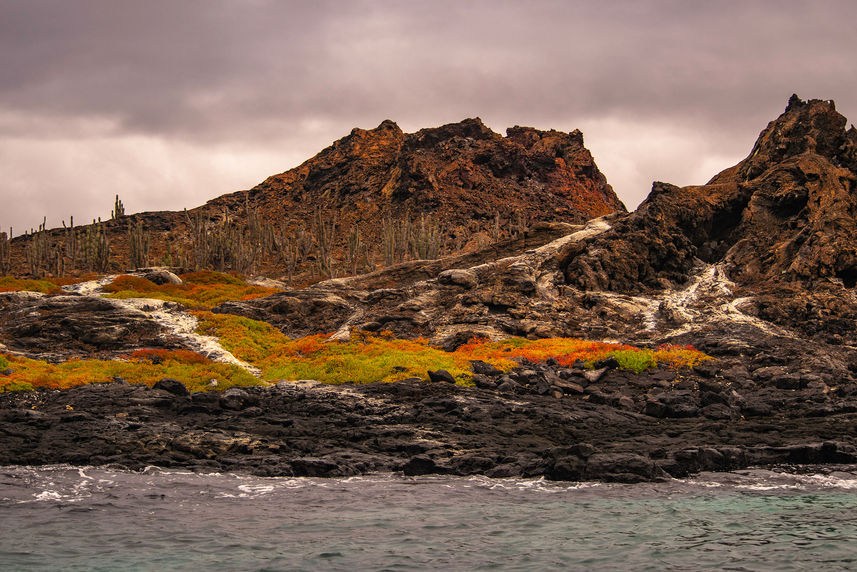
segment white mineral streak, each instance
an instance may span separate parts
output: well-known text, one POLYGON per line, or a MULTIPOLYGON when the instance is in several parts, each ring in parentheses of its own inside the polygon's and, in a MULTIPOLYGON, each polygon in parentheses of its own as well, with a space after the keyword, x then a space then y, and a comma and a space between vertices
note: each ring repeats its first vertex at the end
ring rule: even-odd
POLYGON ((161 325, 171 334, 179 338, 186 348, 201 354, 215 361, 235 365, 244 369, 257 377, 261 375, 261 371, 249 364, 237 358, 233 354, 222 347, 216 338, 199 334, 195 332, 198 322, 194 316, 184 311, 174 303, 153 299, 111 299, 112 302, 128 309, 138 311, 147 318, 161 325))
POLYGON ((770 335, 788 337, 795 337, 790 331, 758 318, 744 313, 740 308, 749 298, 733 298, 733 293, 736 285, 727 278, 722 264, 712 264, 701 268, 688 287, 681 290, 668 292, 661 297, 661 310, 668 312, 682 324, 678 328, 667 333, 667 337, 676 336, 690 331, 693 325, 706 322, 713 323, 728 322, 750 326, 770 335))
POLYGON ((629 295, 606 292, 597 292, 598 297, 609 302, 626 315, 637 315, 642 316, 644 327, 640 334, 656 331, 662 318, 677 326, 658 336, 669 338, 689 332, 704 324, 717 324, 730 323, 750 326, 770 335, 794 338, 794 334, 783 328, 743 312, 741 307, 752 300, 749 298, 733 298, 735 286, 726 276, 725 270, 721 264, 700 265, 691 281, 685 288, 668 291, 660 295, 650 297, 629 295))
POLYGON ((559 238, 536 249, 532 252, 541 256, 552 256, 562 248, 566 244, 570 242, 575 242, 593 237, 603 233, 611 229, 610 224, 602 217, 587 221, 583 229, 565 236, 559 238))
POLYGON ((103 287, 112 282, 118 275, 110 275, 99 279, 70 285, 63 286, 62 290, 68 293, 86 296, 95 296, 103 293, 103 287))

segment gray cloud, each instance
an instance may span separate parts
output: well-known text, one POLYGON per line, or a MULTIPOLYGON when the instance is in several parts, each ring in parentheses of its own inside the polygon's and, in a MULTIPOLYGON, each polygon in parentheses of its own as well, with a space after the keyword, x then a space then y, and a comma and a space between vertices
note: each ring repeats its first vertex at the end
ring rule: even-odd
POLYGON ((290 167, 356 126, 371 127, 390 117, 408 131, 478 115, 498 131, 513 123, 568 130, 581 126, 600 166, 630 207, 643 198, 653 178, 690 185, 703 169, 744 156, 765 124, 781 112, 790 93, 834 99, 845 115, 857 116, 857 74, 852 62, 857 46, 853 26, 857 5, 850 1, 688 2, 684 0, 620 1, 616 2, 512 1, 218 1, 8 0, 3 3, 0 30, 0 168, 17 176, 0 183, 0 197, 19 199, 0 215, 0 224, 33 224, 31 211, 39 207, 80 208, 80 217, 101 208, 93 197, 110 196, 117 187, 142 209, 173 208, 180 198, 187 207, 290 167), (170 204, 155 203, 173 180, 170 204), (39 204, 28 196, 54 197, 39 204), (110 140, 123 152, 110 154, 110 140), (68 168, 76 159, 85 169, 68 168))

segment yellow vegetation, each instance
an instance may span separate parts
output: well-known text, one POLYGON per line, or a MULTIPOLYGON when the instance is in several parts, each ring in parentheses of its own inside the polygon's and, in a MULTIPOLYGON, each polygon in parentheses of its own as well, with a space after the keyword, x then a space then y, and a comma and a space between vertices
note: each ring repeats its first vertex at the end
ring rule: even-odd
POLYGON ((198 354, 184 350, 144 350, 127 355, 124 360, 73 360, 56 364, 9 355, 1 356, 0 360, 6 360, 13 373, 7 376, 0 376, 0 391, 20 389, 45 388, 64 389, 85 384, 112 381, 114 377, 119 377, 130 383, 152 385, 159 380, 168 377, 180 380, 192 391, 208 390, 216 387, 209 384, 212 379, 217 380, 216 390, 236 386, 259 385, 260 381, 240 367, 214 362, 198 354))
POLYGON ((196 309, 209 309, 226 301, 247 300, 266 296, 278 291, 277 289, 250 285, 246 284, 241 278, 228 274, 210 271, 201 271, 180 275, 185 284, 178 285, 170 284, 158 285, 146 279, 134 276, 124 275, 118 277, 111 283, 105 286, 104 290, 109 293, 106 297, 119 298, 151 298, 180 303, 189 308, 196 309))
POLYGON ((400 340, 388 335, 375 335, 363 332, 355 333, 348 342, 326 342, 327 334, 310 336, 292 341, 270 325, 237 316, 197 312, 200 333, 217 337, 223 346, 235 355, 261 369, 264 379, 313 379, 329 383, 391 381, 412 377, 426 378, 428 369, 445 369, 466 383, 466 376, 470 371, 470 360, 483 360, 506 372, 518 364, 517 359, 525 358, 537 362, 553 358, 561 365, 571 366, 580 361, 589 367, 599 360, 614 356, 622 368, 639 372, 662 363, 674 367, 687 367, 711 358, 689 346, 663 346, 655 350, 643 349, 621 344, 592 342, 568 338, 533 340, 514 338, 498 342, 476 339, 451 353, 432 347, 424 340, 400 340))

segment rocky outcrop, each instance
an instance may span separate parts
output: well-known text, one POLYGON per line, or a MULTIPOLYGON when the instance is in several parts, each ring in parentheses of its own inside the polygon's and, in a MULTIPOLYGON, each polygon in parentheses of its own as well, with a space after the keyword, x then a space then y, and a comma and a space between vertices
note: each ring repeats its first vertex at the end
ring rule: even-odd
POLYGON ((733 470, 753 465, 857 462, 857 440, 850 429, 857 420, 857 384, 830 386, 817 377, 787 375, 774 365, 758 369, 751 375, 706 365, 693 372, 656 371, 639 376, 615 370, 604 371, 591 381, 573 371, 529 364, 511 374, 505 390, 464 388, 443 382, 404 382, 355 386, 322 386, 312 383, 283 382, 269 388, 248 388, 187 394, 175 381, 166 380, 153 389, 116 382, 59 391, 44 390, 0 395, 0 464, 109 464, 137 470, 152 465, 207 471, 245 471, 260 475, 338 477, 374 472, 400 471, 406 475, 441 474, 634 482, 684 476, 700 470, 733 470), (547 377, 570 386, 560 399, 534 390, 547 377))
POLYGON ((696 260, 725 263, 731 279, 742 285, 764 285, 794 283, 807 287, 834 280, 851 289, 857 282, 857 195, 854 188, 857 183, 857 129, 845 130, 846 119, 837 112, 832 101, 813 100, 805 103, 793 95, 785 112, 764 130, 746 160, 714 177, 707 185, 681 188, 656 182, 649 197, 638 210, 617 223, 611 231, 581 249, 570 248, 563 254, 567 281, 583 289, 638 291, 684 283, 696 260))
MULTIPOLYGON (((355 330, 388 330, 403 338, 421 336, 449 350, 472 338, 571 336, 628 341, 639 345, 692 344, 715 359, 689 370, 654 370, 637 376, 600 363, 595 370, 525 362, 507 375, 478 362, 473 364, 474 389, 453 386, 442 372, 433 372, 434 382, 332 387, 281 382, 274 387, 186 395, 171 381, 154 390, 115 384, 56 393, 41 391, 0 398, 0 462, 117 462, 133 468, 153 464, 250 471, 260 474, 329 476, 393 470, 409 474, 437 473, 637 481, 771 463, 857 463, 857 442, 852 435, 857 413, 857 242, 855 182, 857 135, 829 101, 792 99, 782 116, 765 128, 749 157, 701 186, 681 188, 659 182, 637 212, 608 214, 579 225, 546 224, 518 239, 449 258, 409 262, 365 275, 326 281, 256 300, 224 303, 215 310, 270 322, 292 337, 323 332, 342 340, 355 330)), ((496 145, 523 145, 509 168, 490 161, 474 163, 497 174, 547 164, 547 157, 574 148, 574 137, 511 129, 505 140, 472 121, 406 137, 387 122, 373 132, 357 132, 324 152, 313 165, 269 182, 258 194, 316 183, 330 187, 330 197, 361 197, 393 167, 388 157, 411 153, 387 191, 405 203, 445 177, 417 168, 426 149, 463 155, 496 145), (358 178, 368 181, 365 187, 335 183, 358 178), (357 152, 367 163, 351 161, 357 152)))
POLYGON ((749 355, 772 340, 794 352, 794 368, 827 360, 827 370, 850 380, 851 348, 857 341, 857 295, 849 269, 857 248, 857 196, 853 193, 856 130, 845 130, 845 121, 829 100, 804 102, 793 96, 785 112, 762 132, 749 157, 702 186, 682 188, 655 182, 652 193, 635 213, 605 216, 544 245, 490 260, 461 258, 411 267, 407 265, 361 277, 323 282, 307 289, 282 293, 267 299, 225 304, 215 311, 236 313, 271 322, 291 336, 332 331, 343 337, 350 329, 389 330, 401 336, 423 336, 449 349, 474 336, 500 337, 512 335, 538 337, 565 335, 626 340, 641 344, 688 343, 718 348, 709 343, 712 333, 721 336, 721 347, 739 347, 749 355))
POLYGON ((109 357, 143 347, 175 348, 180 346, 179 340, 168 330, 137 309, 126 306, 119 301, 95 297, 75 296, 46 296, 25 292, 0 293, 0 348, 20 355, 52 361, 79 357, 109 357))
MULTIPOLYGON (((394 122, 388 120, 371 130, 354 129, 351 133, 297 168, 269 178, 249 191, 249 196, 268 216, 294 217, 321 207, 330 212, 341 212, 344 222, 376 220, 385 211, 399 217, 406 212, 433 214, 450 232, 474 225, 485 231, 497 212, 505 219, 516 211, 532 222, 562 221, 576 223, 625 209, 584 146, 581 132, 564 133, 516 126, 508 129, 506 138, 492 131, 477 118, 405 135, 394 122)), ((228 195, 211 202, 212 207, 244 200, 242 195, 228 195)))

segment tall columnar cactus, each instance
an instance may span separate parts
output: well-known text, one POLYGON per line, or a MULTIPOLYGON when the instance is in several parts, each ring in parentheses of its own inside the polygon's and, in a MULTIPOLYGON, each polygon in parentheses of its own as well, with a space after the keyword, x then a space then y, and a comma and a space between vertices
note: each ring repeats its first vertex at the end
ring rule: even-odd
POLYGON ((37 276, 43 276, 48 272, 50 255, 52 247, 50 239, 46 230, 46 216, 36 232, 31 229, 26 249, 26 257, 30 274, 37 276))
POLYGON ((134 224, 129 223, 127 234, 127 238, 129 250, 129 264, 132 269, 144 267, 149 265, 150 238, 144 227, 142 220, 139 220, 134 224))
POLYGON ((355 224, 350 231, 347 243, 346 261, 352 274, 371 270, 369 247, 363 240, 359 227, 355 224))
POLYGON ((11 248, 10 243, 12 235, 12 229, 10 228, 8 236, 6 232, 0 232, 0 276, 4 276, 11 273, 11 248))
POLYGON ((87 271, 92 272, 106 272, 109 266, 110 250, 110 245, 103 224, 99 217, 97 223, 94 219, 91 225, 87 226, 82 238, 82 251, 83 261, 87 271))
POLYGON ((410 252, 412 259, 433 259, 438 257, 440 250, 441 234, 439 226, 429 217, 421 214, 419 224, 412 226, 409 240, 410 252))
POLYGON ((385 265, 388 266, 404 261, 408 253, 410 238, 412 234, 412 226, 409 214, 406 212, 404 217, 398 220, 394 219, 388 214, 382 220, 382 249, 385 265))
POLYGON ((62 221, 64 232, 64 243, 65 257, 69 259, 71 269, 78 269, 79 247, 77 236, 77 230, 74 225, 74 219, 71 215, 69 224, 67 227, 64 220, 62 221))
POLYGON ((333 250, 335 242, 336 220, 335 215, 328 219, 324 217, 321 210, 316 210, 314 221, 315 227, 314 231, 315 239, 316 261, 318 270, 320 274, 328 277, 335 277, 335 269, 333 263, 333 250))
POLYGON ((111 219, 117 219, 120 217, 125 215, 125 211, 124 206, 122 202, 119 198, 118 193, 115 197, 113 210, 111 212, 111 219))
POLYGON ((524 238, 529 230, 528 218, 526 214, 519 210, 516 210, 510 220, 510 232, 511 238, 516 239, 524 238))

